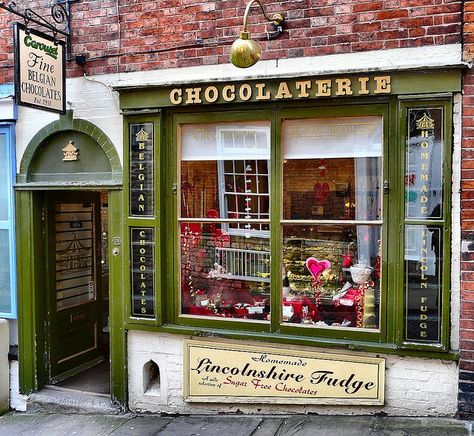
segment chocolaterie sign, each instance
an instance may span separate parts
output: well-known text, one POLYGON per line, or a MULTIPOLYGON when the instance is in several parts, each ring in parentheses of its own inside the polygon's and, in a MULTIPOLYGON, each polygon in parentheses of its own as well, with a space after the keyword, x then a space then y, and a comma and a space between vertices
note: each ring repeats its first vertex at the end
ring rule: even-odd
POLYGON ((16 104, 64 114, 66 102, 65 95, 65 42, 56 40, 47 34, 28 28, 16 22, 15 27, 15 96, 16 104))
POLYGON ((197 340, 187 340, 184 345, 184 384, 185 400, 191 402, 237 402, 303 404, 380 405, 384 404, 384 381, 385 359, 320 353, 268 347, 264 345, 258 347, 254 346, 197 340))
POLYGON ((378 76, 344 77, 328 78, 312 80, 289 80, 277 82, 271 82, 231 84, 227 83, 207 86, 190 86, 172 89, 169 94, 169 100, 172 105, 208 104, 219 102, 229 103, 233 102, 290 100, 338 96, 359 96, 392 94, 391 75, 380 75, 378 76))

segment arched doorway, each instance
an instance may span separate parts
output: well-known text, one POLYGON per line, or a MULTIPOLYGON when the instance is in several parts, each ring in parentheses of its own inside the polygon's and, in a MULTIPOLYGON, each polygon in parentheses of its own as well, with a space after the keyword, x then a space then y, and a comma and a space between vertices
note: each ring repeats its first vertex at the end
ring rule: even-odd
MULTIPOLYGON (((20 386, 22 393, 29 393, 39 389, 46 384, 61 383, 101 362, 107 363, 112 355, 123 357, 124 339, 113 326, 120 325, 121 311, 110 312, 115 296, 114 287, 109 279, 111 275, 120 283, 121 267, 118 259, 109 259, 109 241, 114 240, 116 245, 120 245, 122 239, 120 231, 122 174, 119 156, 113 144, 98 127, 87 121, 73 118, 70 111, 66 116, 44 128, 33 137, 23 155, 16 185, 16 195, 18 223, 17 235, 18 251, 18 267, 21 274, 18 285, 19 305, 19 334, 20 386)), ((112 387, 111 398, 123 402, 125 381, 119 384, 106 382, 112 387)), ((111 368, 106 370, 107 376, 124 365, 111 358, 111 368)), ((123 371, 119 371, 118 377, 124 378, 123 371)))

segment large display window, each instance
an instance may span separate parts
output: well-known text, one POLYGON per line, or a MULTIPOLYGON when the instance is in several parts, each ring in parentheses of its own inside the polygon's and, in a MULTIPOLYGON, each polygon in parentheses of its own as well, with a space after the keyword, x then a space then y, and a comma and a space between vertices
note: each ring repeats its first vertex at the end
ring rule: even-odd
MULTIPOLYGON (((451 106, 450 100, 430 99, 425 102, 407 100, 397 105, 387 102, 367 104, 271 108, 265 110, 172 112, 162 118, 166 129, 166 145, 155 150, 154 168, 162 173, 143 176, 146 180, 161 180, 156 193, 157 209, 155 217, 129 219, 134 226, 155 229, 156 249, 152 271, 160 273, 141 290, 138 268, 132 278, 132 301, 142 301, 157 308, 156 314, 133 312, 130 321, 136 324, 152 322, 168 331, 197 331, 224 332, 231 337, 248 337, 318 344, 362 344, 366 347, 444 351, 448 350, 449 265, 443 259, 449 258, 449 233, 451 106)), ((138 237, 129 243, 139 250, 141 242, 138 237)), ((138 126, 131 125, 131 134, 138 135, 138 126)))

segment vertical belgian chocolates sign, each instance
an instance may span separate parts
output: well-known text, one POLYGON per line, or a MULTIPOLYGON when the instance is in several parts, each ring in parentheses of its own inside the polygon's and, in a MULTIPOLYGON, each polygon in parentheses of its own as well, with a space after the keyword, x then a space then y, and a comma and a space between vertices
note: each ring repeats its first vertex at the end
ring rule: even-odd
POLYGON ((154 140, 153 123, 130 124, 130 172, 129 176, 130 180, 130 216, 149 217, 154 216, 154 153, 153 148, 154 140))
POLYGON ((154 253, 155 249, 154 228, 139 227, 130 229, 131 259, 131 280, 132 302, 132 316, 144 318, 155 318, 155 308, 154 285, 155 280, 154 269, 154 253))
POLYGON ((15 23, 15 99, 17 104, 34 108, 62 114, 66 113, 65 80, 65 43, 39 31, 28 29, 23 24, 15 23))

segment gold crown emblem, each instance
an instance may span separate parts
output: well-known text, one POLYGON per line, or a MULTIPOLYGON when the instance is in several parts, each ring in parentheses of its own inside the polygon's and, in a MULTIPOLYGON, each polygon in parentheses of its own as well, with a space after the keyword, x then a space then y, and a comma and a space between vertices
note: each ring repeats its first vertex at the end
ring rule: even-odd
POLYGON ((434 120, 432 119, 425 113, 422 117, 417 120, 416 121, 416 125, 418 130, 434 129, 434 120))
POLYGON ((149 138, 149 134, 145 131, 144 132, 143 128, 134 136, 136 137, 136 141, 141 142, 147 142, 149 138))

